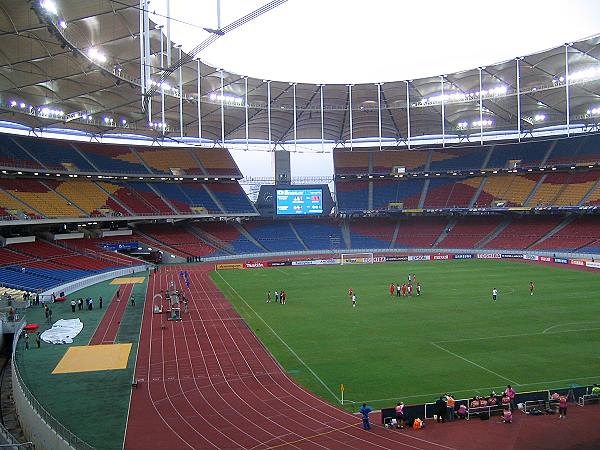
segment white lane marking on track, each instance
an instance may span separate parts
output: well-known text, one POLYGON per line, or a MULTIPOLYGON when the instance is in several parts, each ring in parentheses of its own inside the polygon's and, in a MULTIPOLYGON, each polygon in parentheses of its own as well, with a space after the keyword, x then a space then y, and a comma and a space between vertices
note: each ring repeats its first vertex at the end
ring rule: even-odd
MULTIPOLYGON (((552 329, 564 326, 572 325, 585 324, 595 324, 600 323, 600 321, 580 321, 582 322, 563 323, 557 324, 545 329, 542 333, 543 334, 553 334, 551 333, 547 333, 552 329)), ((563 332, 576 331, 580 331, 578 330, 570 330, 566 331, 561 331, 563 332)))
POLYGON ((341 398, 338 397, 333 391, 314 371, 278 334, 252 307, 231 285, 228 281, 224 279, 219 271, 216 271, 217 274, 229 287, 244 303, 265 325, 273 334, 290 352, 300 363, 306 367, 309 371, 321 385, 325 387, 326 389, 332 396, 336 401, 341 402, 341 398))
POLYGON ((508 381, 512 384, 517 386, 521 386, 521 384, 487 368, 468 359, 443 347, 439 345, 434 342, 430 342, 430 344, 468 363, 486 371, 498 377, 508 381))

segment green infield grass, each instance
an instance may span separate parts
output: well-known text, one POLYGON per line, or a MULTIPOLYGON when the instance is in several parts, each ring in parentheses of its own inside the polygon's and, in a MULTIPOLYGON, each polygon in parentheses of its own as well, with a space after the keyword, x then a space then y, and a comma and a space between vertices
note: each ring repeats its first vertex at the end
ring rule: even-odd
POLYGON ((453 393, 459 398, 502 390, 510 383, 519 392, 530 390, 588 384, 600 381, 600 274, 559 267, 498 260, 462 260, 333 266, 291 267, 218 271, 211 274, 212 278, 280 363, 298 382, 328 401, 340 405, 340 385, 344 384, 345 408, 355 411, 364 400, 376 408, 392 406, 401 400, 408 404, 433 401, 442 393, 453 393), (422 286, 422 295, 408 298, 390 297, 389 286, 392 282, 405 282, 409 273, 415 273, 422 286), (287 291, 287 304, 265 303, 268 289, 287 291), (357 295, 357 307, 353 308, 347 294, 351 286, 357 295), (492 288, 498 288, 498 301, 492 302, 492 288), (529 293, 529 281, 536 283, 534 296, 529 293))

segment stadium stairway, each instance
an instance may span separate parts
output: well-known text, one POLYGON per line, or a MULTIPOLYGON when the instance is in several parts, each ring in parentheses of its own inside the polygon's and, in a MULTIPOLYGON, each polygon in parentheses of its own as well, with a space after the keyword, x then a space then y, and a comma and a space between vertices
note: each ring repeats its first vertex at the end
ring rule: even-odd
POLYGON ((474 206, 482 191, 487 181, 487 177, 482 177, 481 181, 475 192, 475 193, 472 198, 468 205, 469 208, 475 207, 474 206))
POLYGON ((120 209, 127 212, 130 215, 135 215, 133 211, 129 208, 108 190, 109 185, 101 182, 94 183, 103 191, 108 195, 107 205, 112 209, 116 210, 120 209), (112 207, 111 202, 113 202, 118 208, 112 207))
POLYGON ((147 185, 168 207, 172 210, 174 214, 180 214, 181 212, 152 184, 154 183, 147 183, 147 185))
POLYGON ((543 242, 557 233, 571 223, 577 216, 567 216, 562 222, 553 229, 526 248, 528 249, 535 248, 535 246, 543 242))
POLYGON ((192 226, 187 228, 187 231, 196 236, 200 240, 205 243, 214 247, 226 254, 230 255, 234 254, 232 246, 220 240, 214 236, 196 227, 192 226))
POLYGON ((458 221, 459 220, 452 220, 452 218, 450 222, 446 227, 440 234, 434 243, 432 247, 437 248, 440 243, 444 240, 454 227, 458 221))
POLYGON ((503 232, 505 228, 509 225, 511 221, 509 217, 501 222, 495 230, 475 245, 474 248, 481 248, 485 247, 488 243, 494 239, 503 232))
POLYGON ((544 174, 537 182, 536 184, 524 201, 522 205, 529 206, 536 206, 534 205, 529 205, 530 201, 535 198, 537 192, 544 182, 548 174, 544 174))
POLYGON ((308 251, 309 249, 308 247, 294 226, 292 222, 289 222, 290 227, 292 230, 292 231, 305 250, 308 251))
POLYGON ((344 221, 341 226, 342 236, 344 240, 345 246, 348 249, 354 248, 352 246, 352 242, 351 235, 348 222, 344 221))
POLYGON ((600 177, 598 177, 595 184, 594 184, 582 199, 579 204, 578 206, 585 205, 592 195, 596 192, 600 185, 600 177))
POLYGON ((241 235, 251 242, 260 249, 265 252, 269 252, 269 250, 261 243, 257 240, 240 224, 236 222, 233 222, 234 227, 239 231, 241 235))
POLYGON ((424 207, 425 199, 426 199, 430 183, 430 179, 426 179, 424 183, 423 189, 422 189, 418 205, 418 208, 422 209, 424 207))
POLYGON ((399 233, 400 227, 400 221, 397 221, 395 227, 395 229, 393 233, 389 248, 394 248, 399 233))
POLYGON ((133 155, 135 155, 135 156, 139 163, 140 164, 150 173, 154 173, 155 171, 151 169, 137 151, 136 152, 135 146, 129 146, 129 148, 133 155))

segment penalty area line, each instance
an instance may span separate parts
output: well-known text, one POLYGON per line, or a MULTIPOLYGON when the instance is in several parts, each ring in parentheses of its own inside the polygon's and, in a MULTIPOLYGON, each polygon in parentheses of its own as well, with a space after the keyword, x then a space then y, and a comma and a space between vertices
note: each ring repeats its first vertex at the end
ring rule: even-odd
POLYGON ((238 292, 228 281, 223 278, 219 271, 215 271, 219 276, 235 294, 259 319, 273 334, 289 351, 313 376, 333 397, 337 402, 341 402, 341 398, 338 397, 333 391, 312 369, 279 335, 252 307, 238 292))
POLYGON ((451 355, 456 357, 470 364, 488 372, 494 375, 507 381, 516 386, 521 386, 521 384, 487 368, 468 359, 441 346, 434 342, 430 342, 430 344, 450 354, 451 355))

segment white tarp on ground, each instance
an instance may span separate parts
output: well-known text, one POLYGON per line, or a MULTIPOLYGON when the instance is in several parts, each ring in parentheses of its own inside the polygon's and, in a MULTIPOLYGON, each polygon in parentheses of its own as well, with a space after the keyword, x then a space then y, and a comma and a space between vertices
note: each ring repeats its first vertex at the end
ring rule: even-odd
POLYGON ((53 324, 52 328, 45 331, 40 336, 43 341, 53 344, 69 344, 73 342, 73 338, 79 334, 83 328, 83 324, 78 317, 75 319, 60 319, 53 324))

